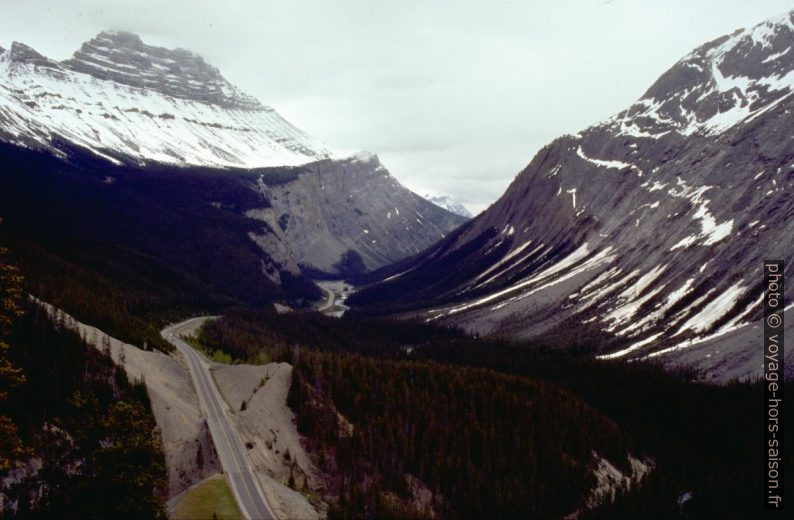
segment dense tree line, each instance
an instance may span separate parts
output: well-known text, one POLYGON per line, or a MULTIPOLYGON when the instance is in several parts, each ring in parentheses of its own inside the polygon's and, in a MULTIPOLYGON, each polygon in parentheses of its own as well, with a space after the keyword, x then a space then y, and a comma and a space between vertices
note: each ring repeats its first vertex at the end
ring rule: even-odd
POLYGON ((299 430, 307 437, 312 452, 323 455, 324 469, 337 477, 332 481, 340 499, 335 516, 381 518, 396 513, 383 496, 388 491, 410 502, 411 496, 406 475, 414 476, 433 490, 438 500, 428 505, 445 518, 557 518, 575 510, 595 481, 591 473, 594 451, 625 467, 625 453, 617 425, 570 393, 553 384, 505 375, 484 369, 454 367, 427 361, 399 361, 368 358, 355 354, 300 351, 294 357, 294 377, 288 404, 297 413, 299 430), (339 420, 337 413, 350 423, 349 431, 339 420))
MULTIPOLYGON (((145 385, 140 382, 129 383, 123 369, 116 366, 108 355, 96 349, 63 323, 63 315, 52 317, 42 307, 22 298, 20 276, 2 276, 0 280, 0 292, 3 296, 3 309, 15 308, 13 313, 2 312, 4 355, 0 363, 19 371, 16 383, 10 385, 4 377, 0 389, 8 397, 0 403, 4 431, 9 424, 17 434, 17 446, 12 446, 4 436, 0 458, 8 462, 1 468, 5 481, 1 489, 4 507, 0 514, 6 518, 165 518, 163 499, 167 484, 164 457, 159 432, 156 428, 145 385)), ((0 260, 0 268, 8 266, 0 260)))
MULTIPOLYGON (((337 437, 334 429, 320 428, 318 424, 333 424, 334 410, 346 408, 348 402, 358 403, 346 412, 355 418, 358 405, 372 402, 373 384, 397 393, 405 392, 419 404, 427 388, 411 379, 403 363, 413 366, 486 368, 499 373, 514 376, 528 384, 544 384, 563 389, 618 425, 621 446, 636 457, 650 457, 656 468, 642 485, 587 514, 595 518, 636 518, 654 515, 696 518, 748 518, 760 509, 763 461, 762 424, 760 419, 763 407, 761 383, 707 384, 694 381, 698 374, 688 371, 673 372, 653 364, 595 361, 587 342, 597 344, 598 338, 583 336, 577 339, 577 349, 559 351, 544 345, 466 336, 462 332, 414 322, 379 320, 349 314, 338 320, 313 313, 277 314, 273 312, 235 309, 205 327, 201 337, 237 359, 248 360, 262 352, 278 360, 294 361, 297 346, 301 347, 294 378, 302 397, 298 418, 317 456, 327 457, 331 444, 353 442, 337 437), (392 363, 380 373, 383 383, 370 376, 369 358, 392 363), (352 386, 338 375, 369 383, 352 386), (391 388, 405 380, 413 383, 391 388), (317 353, 304 353, 307 348, 317 353)), ((416 407, 428 418, 436 414, 436 404, 416 407)), ((456 424, 460 410, 452 410, 444 419, 456 424)), ((361 511, 361 489, 356 508, 343 508, 344 512, 361 511)), ((388 407, 388 400, 378 391, 376 401, 388 407)), ((391 438, 383 432, 381 449, 385 449, 391 438)), ((405 458, 398 455, 395 467, 404 468, 405 458)), ((377 466, 375 461, 360 462, 363 467, 377 466)), ((792 429, 787 428, 787 441, 791 443, 792 429)), ((525 435, 531 434, 533 425, 526 425, 525 435)))
POLYGON ((23 313, 22 304, 22 277, 17 267, 8 261, 8 250, 0 245, 0 472, 5 472, 12 468, 14 462, 26 454, 18 429, 12 418, 5 414, 5 410, 10 392, 25 382, 25 378, 21 368, 15 365, 9 356, 10 346, 9 341, 14 323, 23 313))
POLYGON ((219 349, 230 353, 235 359, 252 360, 259 352, 265 352, 273 358, 281 360, 295 345, 336 352, 357 352, 398 359, 416 358, 416 349, 436 345, 443 349, 469 344, 480 346, 480 341, 457 330, 413 322, 369 318, 348 314, 341 318, 333 318, 314 312, 292 312, 281 314, 272 309, 233 308, 228 310, 217 320, 208 322, 202 332, 202 340, 215 350, 219 349))

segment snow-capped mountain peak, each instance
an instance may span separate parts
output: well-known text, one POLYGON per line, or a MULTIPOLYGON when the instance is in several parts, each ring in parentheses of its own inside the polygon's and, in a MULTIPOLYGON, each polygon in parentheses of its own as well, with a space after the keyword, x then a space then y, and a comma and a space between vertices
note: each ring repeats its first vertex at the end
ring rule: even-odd
POLYGON ((270 107, 263 105, 228 82, 219 71, 191 52, 179 49, 173 50, 146 45, 137 35, 124 32, 102 32, 79 49, 71 59, 60 62, 45 57, 26 45, 16 42, 0 55, 0 139, 29 147, 54 149, 53 142, 64 141, 90 150, 111 160, 123 159, 141 163, 153 162, 189 166, 233 167, 248 168, 296 165, 336 156, 331 150, 285 120, 270 107))
POLYGON ((618 114, 606 123, 624 135, 639 137, 660 137, 671 131, 687 136, 695 133, 720 134, 742 121, 748 121, 771 109, 794 93, 794 54, 791 43, 794 33, 794 10, 751 27, 739 30, 700 46, 680 60, 656 81, 640 99, 628 109, 618 114))
POLYGON ((438 195, 426 194, 424 198, 438 206, 443 208, 452 213, 468 218, 472 218, 472 214, 465 205, 447 195, 438 195))
POLYGON ((69 69, 88 74, 99 79, 108 79, 120 84, 153 90, 165 95, 217 105, 229 108, 256 110, 263 107, 257 100, 243 93, 224 78, 218 69, 207 64, 201 56, 182 49, 171 50, 147 45, 135 34, 118 31, 106 31, 84 44, 74 53, 73 58, 64 62, 69 69))

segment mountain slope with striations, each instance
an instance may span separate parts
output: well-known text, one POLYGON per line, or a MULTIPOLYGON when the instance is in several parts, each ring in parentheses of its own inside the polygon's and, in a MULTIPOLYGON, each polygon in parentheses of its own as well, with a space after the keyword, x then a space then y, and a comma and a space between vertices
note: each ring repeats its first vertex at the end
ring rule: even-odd
MULTIPOLYGON (((655 358, 671 364, 694 364, 718 379, 754 375, 761 369, 761 346, 757 320, 762 316, 762 260, 783 258, 791 275, 794 252, 790 239, 794 234, 794 154, 790 133, 794 120, 794 11, 698 47, 673 66, 630 108, 575 135, 564 135, 542 149, 491 208, 422 254, 379 273, 383 281, 351 298, 351 303, 381 307, 384 312, 416 312, 423 320, 460 325, 479 333, 494 333, 587 345, 605 358, 655 358)), ((792 290, 788 285, 786 303, 790 305, 792 290)))

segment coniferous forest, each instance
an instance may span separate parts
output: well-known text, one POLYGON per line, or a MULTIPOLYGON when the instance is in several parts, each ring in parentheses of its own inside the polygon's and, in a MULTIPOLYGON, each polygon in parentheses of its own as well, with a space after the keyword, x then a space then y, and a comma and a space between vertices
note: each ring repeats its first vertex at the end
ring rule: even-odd
POLYGON ((289 402, 316 463, 324 471, 335 506, 330 513, 336 518, 372 518, 441 515, 446 518, 481 518, 492 513, 501 518, 556 518, 580 509, 593 485, 593 451, 627 473, 629 456, 653 465, 649 476, 629 490, 616 490, 616 500, 581 512, 580 518, 716 518, 747 518, 758 508, 747 496, 760 496, 760 479, 746 468, 762 467, 763 447, 756 434, 758 423, 747 418, 757 415, 763 392, 760 383, 719 386, 690 381, 697 375, 689 372, 672 373, 654 365, 597 362, 588 356, 557 352, 539 345, 469 337, 458 331, 409 322, 378 320, 349 314, 339 320, 311 313, 280 314, 238 308, 202 328, 201 342, 238 360, 250 360, 264 352, 270 358, 294 364, 289 402), (417 500, 425 486, 433 499, 417 500))
POLYGON ((107 354, 90 345, 64 323, 62 314, 51 316, 45 309, 23 297, 21 273, 4 256, 0 260, 0 313, 0 366, 4 391, 0 396, 0 423, 4 437, 0 445, 0 468, 10 480, 5 482, 3 516, 7 518, 73 518, 78 519, 131 518, 163 518, 166 487, 165 460, 145 386, 140 382, 129 382, 123 368, 116 366, 107 354))

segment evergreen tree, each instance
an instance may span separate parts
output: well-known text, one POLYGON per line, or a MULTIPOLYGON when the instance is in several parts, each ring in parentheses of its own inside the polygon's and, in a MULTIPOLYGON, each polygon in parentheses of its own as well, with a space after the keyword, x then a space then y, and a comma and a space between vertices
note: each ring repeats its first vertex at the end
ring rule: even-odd
POLYGON ((2 413, 10 391, 24 383, 25 377, 21 369, 13 364, 8 357, 10 346, 8 342, 12 325, 22 314, 22 277, 17 267, 8 261, 8 250, 0 246, 0 473, 11 469, 12 463, 25 453, 23 443, 19 436, 17 427, 10 417, 2 413))

